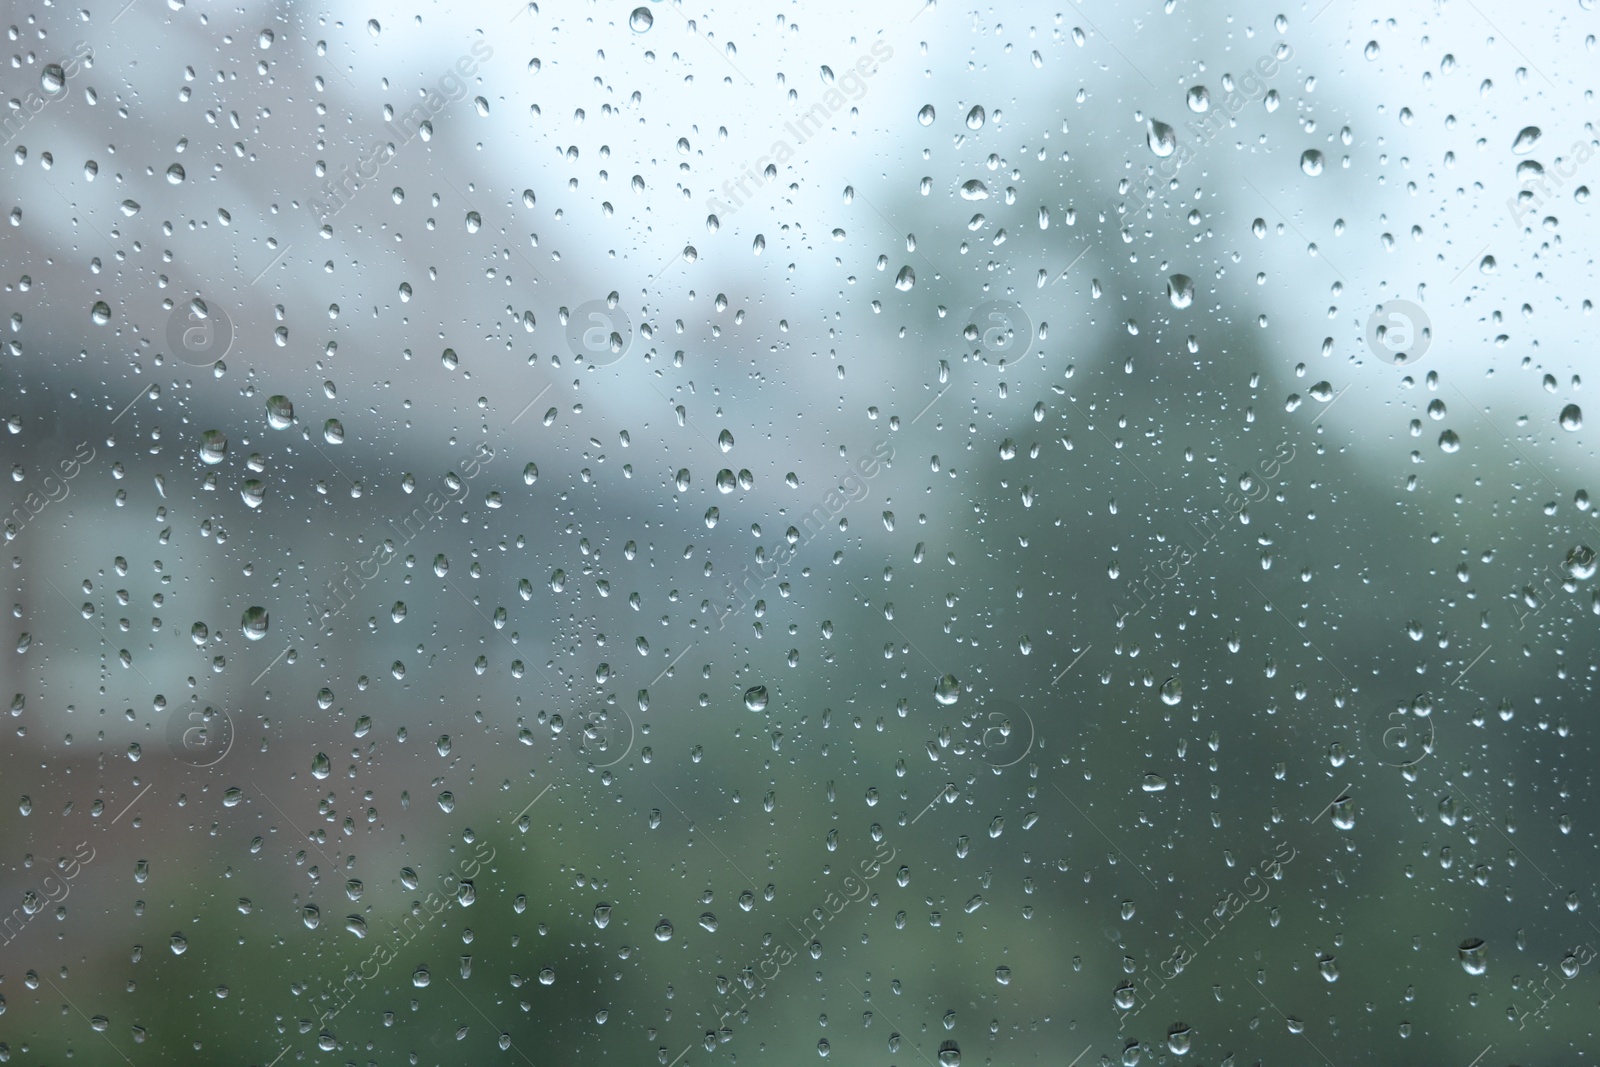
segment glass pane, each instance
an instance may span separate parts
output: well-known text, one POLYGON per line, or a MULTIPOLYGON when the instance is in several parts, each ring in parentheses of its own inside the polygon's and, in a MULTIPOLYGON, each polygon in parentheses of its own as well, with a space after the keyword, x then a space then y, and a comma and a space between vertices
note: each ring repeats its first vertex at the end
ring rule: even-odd
POLYGON ((1596 874, 1593 702, 1599 606, 1582 389, 1591 307, 1593 6, 1196 5, 704 4, 686 0, 364 6, 121 0, 105 7, 15 6, 8 21, 4 272, 5 693, 0 1062, 178 1063, 1006 1064, 1566 1062, 1591 1050, 1596 874))

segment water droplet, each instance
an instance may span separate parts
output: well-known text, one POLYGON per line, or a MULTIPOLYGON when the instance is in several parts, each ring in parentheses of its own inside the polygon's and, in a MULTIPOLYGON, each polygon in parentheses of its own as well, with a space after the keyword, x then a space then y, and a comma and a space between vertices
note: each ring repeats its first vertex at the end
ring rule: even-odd
POLYGON ((966 117, 966 124, 968 128, 975 131, 981 129, 985 123, 986 115, 984 108, 979 105, 974 105, 966 117))
POLYGON ((270 427, 274 429, 286 429, 293 424, 294 412, 292 402, 283 395, 272 395, 266 402, 267 420, 270 427))
POLYGON ((312 761, 311 770, 313 777, 320 780, 328 778, 331 772, 331 760, 325 753, 318 752, 312 761))
POLYGON ((663 919, 654 927, 653 933, 657 941, 664 942, 670 940, 673 935, 673 927, 667 920, 663 919))
POLYGON ((1164 158, 1173 155, 1177 145, 1175 132, 1171 126, 1158 120, 1152 118, 1147 121, 1147 144, 1151 151, 1158 157, 1164 158))
POLYGON ((1542 135, 1542 131, 1536 126, 1529 126, 1524 128, 1517 134, 1511 149, 1513 154, 1522 155, 1531 151, 1542 135))
POLYGON ((1163 702, 1168 705, 1176 705, 1182 702, 1182 682, 1176 675, 1166 680, 1160 688, 1160 695, 1163 702))
POLYGON ((1175 1055, 1185 1055, 1191 1050, 1192 1032, 1184 1023, 1176 1023, 1169 1029, 1168 1040, 1168 1048, 1175 1055))
POLYGON ((329 418, 324 425, 323 435, 326 443, 335 445, 342 444, 345 438, 345 432, 340 420, 329 418))
POLYGON ((924 126, 929 126, 935 121, 936 113, 933 105, 929 104, 919 110, 917 117, 920 124, 924 126))
POLYGON ((649 9, 644 7, 638 7, 632 11, 629 20, 630 29, 634 32, 642 34, 650 30, 653 25, 653 16, 649 9))
POLYGON ((175 185, 181 184, 185 180, 186 174, 184 168, 179 163, 173 163, 166 169, 166 176, 169 183, 175 185))
POLYGON ((961 1055, 958 1044, 953 1040, 945 1040, 941 1045, 937 1056, 939 1064, 943 1067, 960 1067, 961 1055))
POLYGON ((762 712, 767 708, 769 701, 769 695, 765 686, 758 685, 748 689, 744 695, 744 703, 747 709, 753 712, 762 712))
POLYGON ((960 189, 960 195, 967 200, 986 200, 989 194, 987 187, 983 181, 976 179, 971 179, 963 184, 960 189))
POLYGON ((1302 155, 1300 161, 1301 170, 1308 176, 1317 176, 1321 174, 1324 166, 1324 158, 1322 153, 1315 149, 1307 149, 1302 155))
POLYGON ((1452 430, 1446 430, 1441 433, 1438 442, 1438 446, 1442 452, 1453 454, 1460 450, 1461 444, 1459 436, 1452 430))
POLYGON ((1194 297, 1194 281, 1188 276, 1183 274, 1174 274, 1168 280, 1168 295, 1171 305, 1178 309, 1186 308, 1191 305, 1194 297))
POLYGON ((952 674, 947 673, 937 681, 934 694, 937 702, 943 705, 950 705, 956 703, 959 699, 961 688, 959 680, 952 674))
POLYGON ((269 623, 269 617, 265 608, 258 606, 251 606, 242 614, 241 625, 244 636, 251 641, 259 640, 265 637, 268 631, 269 623))
POLYGON ((1354 829, 1356 809, 1352 798, 1347 795, 1341 795, 1330 807, 1330 815, 1333 825, 1337 828, 1343 830, 1354 829))
POLYGON ((63 67, 58 64, 48 64, 43 67, 40 76, 40 85, 41 91, 48 95, 54 95, 64 89, 66 77, 63 67))
POLYGON ((1560 424, 1566 431, 1576 431, 1582 428, 1582 415, 1581 408, 1576 404, 1569 404, 1562 409, 1559 418, 1560 424))
POLYGON ((895 280, 895 288, 900 291, 909 291, 915 286, 915 274, 910 266, 906 265, 901 268, 895 280))
POLYGON ((1206 86, 1197 85, 1190 88, 1186 95, 1186 101, 1191 111, 1197 113, 1203 113, 1209 110, 1209 92, 1206 86))
POLYGON ((1458 948, 1458 956, 1465 972, 1471 975, 1480 976, 1486 973, 1487 966, 1486 947, 1483 940, 1475 938, 1470 938, 1461 942, 1458 948))
POLYGON ((201 461, 208 465, 215 465, 221 463, 225 457, 228 445, 227 436, 218 430, 207 430, 202 435, 199 453, 201 461))

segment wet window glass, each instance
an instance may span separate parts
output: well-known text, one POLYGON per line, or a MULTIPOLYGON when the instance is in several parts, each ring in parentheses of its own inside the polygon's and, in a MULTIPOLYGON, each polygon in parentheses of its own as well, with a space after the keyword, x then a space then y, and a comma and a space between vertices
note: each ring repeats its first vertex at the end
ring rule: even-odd
POLYGON ((6 612, 0 647, 0 1062, 351 1064, 1179 1064, 1575 1062, 1596 1050, 1596 530, 1582 378, 1593 334, 1595 4, 1006 4, 555 0, 350 6, 138 0, 79 6, 18 0, 5 17, 0 502, 6 612))

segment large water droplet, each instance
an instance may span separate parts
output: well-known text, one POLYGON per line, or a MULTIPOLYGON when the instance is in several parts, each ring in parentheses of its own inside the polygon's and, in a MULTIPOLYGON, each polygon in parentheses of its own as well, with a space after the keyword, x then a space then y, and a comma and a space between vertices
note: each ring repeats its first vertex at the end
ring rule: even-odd
POLYGON ((645 33, 653 27, 653 16, 649 9, 644 7, 638 7, 632 11, 629 20, 630 29, 636 33, 645 33))
POLYGON ((1169 1029, 1168 1042, 1169 1050, 1175 1055, 1186 1055, 1191 1049, 1192 1031, 1184 1023, 1176 1023, 1169 1029))
POLYGON ((250 640, 259 640, 265 637, 268 631, 269 623, 269 617, 265 608, 258 606, 251 606, 242 614, 241 625, 244 636, 250 640))
POLYGON ((1172 306, 1179 309, 1186 308, 1192 303, 1194 296, 1194 281, 1188 276, 1183 274, 1174 274, 1168 280, 1168 296, 1172 306))
POLYGON ((1300 167, 1305 174, 1313 177, 1321 174, 1324 166, 1324 158, 1322 153, 1315 149, 1307 149, 1302 155, 1300 161, 1300 167))
POLYGON ((1465 972, 1470 975, 1479 976, 1485 974, 1487 966, 1486 947, 1483 940, 1475 938, 1470 938, 1461 942, 1458 948, 1458 956, 1465 972))
POLYGON ((1576 404, 1569 404, 1562 409, 1559 418, 1560 424, 1566 431, 1576 431, 1582 428, 1582 415, 1581 408, 1576 404))
POLYGON ((935 698, 941 705, 950 705, 956 703, 959 699, 961 688, 959 680, 952 674, 947 673, 937 681, 935 689, 935 698))
POLYGON ((1356 809, 1352 798, 1347 795, 1342 795, 1330 806, 1330 817, 1334 826, 1342 830, 1354 829, 1356 809))
POLYGON ((767 708, 769 701, 769 695, 765 686, 758 685, 748 689, 744 695, 744 703, 747 709, 753 712, 762 712, 767 708))
POLYGON ((924 126, 929 126, 935 121, 936 113, 933 105, 929 104, 919 110, 917 117, 920 124, 924 126))
POLYGON ((1175 132, 1171 126, 1158 120, 1152 118, 1147 121, 1147 145, 1156 156, 1164 158, 1173 155, 1177 145, 1175 132))
POLYGON ((292 425, 294 416, 293 403, 286 397, 282 395, 272 395, 266 402, 267 420, 270 427, 274 429, 286 429, 292 425))
POLYGON ((1511 149, 1514 154, 1522 155, 1531 151, 1542 135, 1540 128, 1536 126, 1526 126, 1517 135, 1511 149))
POLYGON ((221 463, 225 457, 228 445, 227 435, 218 430, 207 430, 202 435, 199 453, 202 462, 208 465, 213 465, 221 463))

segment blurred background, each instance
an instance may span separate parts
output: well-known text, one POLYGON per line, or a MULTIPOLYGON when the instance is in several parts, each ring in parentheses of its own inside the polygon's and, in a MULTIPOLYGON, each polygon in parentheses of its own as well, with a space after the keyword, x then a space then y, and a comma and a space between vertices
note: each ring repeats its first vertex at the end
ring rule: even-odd
POLYGON ((1594 4, 1267 5, 599 2, 385 6, 119 0, 96 8, 14 3, 7 14, 3 392, 6 742, 0 753, 0 1061, 122 1063, 886 1063, 1574 1063, 1594 1057, 1597 980, 1595 521, 1581 379, 1592 338, 1594 4))

